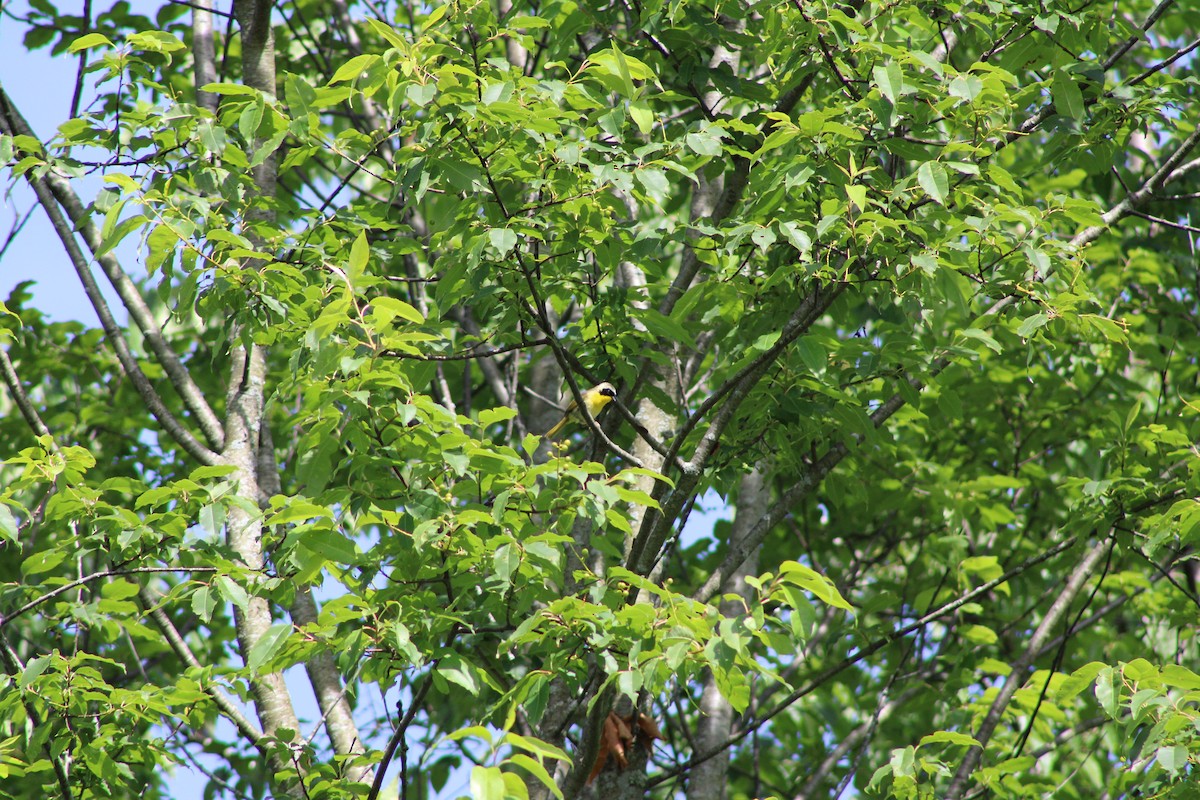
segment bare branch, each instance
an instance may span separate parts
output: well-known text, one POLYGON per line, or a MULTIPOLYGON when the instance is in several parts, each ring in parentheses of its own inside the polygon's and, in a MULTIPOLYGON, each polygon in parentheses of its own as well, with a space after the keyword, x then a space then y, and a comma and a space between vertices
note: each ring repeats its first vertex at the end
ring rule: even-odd
MULTIPOLYGON (((6 350, 0 349, 0 376, 8 387, 19 410, 36 436, 49 436, 51 432, 42 420, 36 408, 31 402, 20 381, 6 350)), ((0 626, 3 626, 3 617, 0 615, 0 626)))
MULTIPOLYGON (((151 412, 162 421, 162 414, 170 415, 149 382, 131 357, 120 356, 123 349, 128 354, 128 348, 84 257, 55 203, 61 206, 92 252, 100 252, 103 243, 84 206, 67 181, 51 169, 39 177, 32 170, 26 176, 65 247, 88 296, 119 356, 151 412)), ((136 287, 111 253, 105 253, 96 259, 133 320, 145 338, 146 343, 188 408, 193 413, 211 448, 219 448, 221 425, 189 373, 165 339, 161 329, 136 287)), ((37 138, 0 84, 0 129, 10 135, 23 135, 37 138)), ((192 455, 203 463, 212 463, 213 452, 199 443, 177 421, 170 425, 163 422, 169 433, 192 455)))
POLYGON ((968 748, 945 794, 946 800, 957 800, 963 796, 971 775, 980 763, 983 751, 999 723, 1005 710, 1018 690, 1027 680, 1027 671, 1041 648, 1067 613, 1077 594, 1113 545, 1109 537, 1103 536, 1093 543, 1085 555, 1072 571, 1067 583, 1047 611, 1028 642, 1024 651, 1011 665, 1011 670, 974 737, 981 745, 968 748))
MULTIPOLYGON (((975 599, 1028 570, 1069 549, 1077 543, 1079 537, 1071 536, 1061 542, 1030 558, 995 579, 985 582, 923 616, 919 619, 863 646, 857 652, 818 672, 799 688, 790 693, 769 710, 757 716, 722 744, 722 749, 750 735, 753 731, 844 670, 857 664, 896 641, 955 611, 975 599)), ((718 754, 720 749, 695 755, 680 767, 665 772, 650 782, 651 786, 661 783, 718 754)))
MULTIPOLYGON (((144 587, 139 593, 139 599, 142 605, 163 634, 168 644, 178 657, 190 667, 202 672, 204 668, 167 615, 162 610, 155 599, 144 587)), ((265 753, 268 745, 264 738, 264 733, 243 714, 237 704, 218 685, 205 681, 204 689, 227 719, 232 722, 244 739, 265 753)))
POLYGON ((0 630, 25 613, 60 595, 78 587, 104 578, 143 574, 158 574, 184 572, 191 573, 215 573, 217 568, 207 567, 125 567, 98 571, 66 583, 30 601, 7 615, 0 614, 0 630))
MULTIPOLYGON (((467 361, 481 359, 487 359, 508 352, 549 344, 549 338, 543 338, 494 348, 483 352, 468 352, 444 355, 436 354, 415 354, 392 350, 383 351, 384 355, 403 360, 442 362, 455 361, 467 361)), ((471 347, 481 347, 482 342, 471 347)))
MULTIPOLYGON (((56 179, 49 173, 40 177, 33 171, 29 171, 27 178, 61 242, 112 345, 122 366, 147 408, 174 440, 187 452, 203 464, 210 465, 219 463, 219 456, 200 442, 174 417, 140 367, 98 286, 68 222, 57 204, 51 185, 56 179)), ((0 130, 9 135, 27 134, 27 129, 11 104, 7 95, 0 85, 0 130)))

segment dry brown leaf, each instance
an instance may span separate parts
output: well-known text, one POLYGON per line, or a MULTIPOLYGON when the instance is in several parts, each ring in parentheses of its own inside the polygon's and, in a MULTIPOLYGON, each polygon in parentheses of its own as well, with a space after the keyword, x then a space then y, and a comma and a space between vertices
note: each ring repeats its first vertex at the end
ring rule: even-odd
POLYGON ((624 718, 615 712, 610 711, 603 724, 600 747, 586 783, 590 785, 605 766, 611 754, 618 768, 622 770, 628 766, 627 748, 635 742, 634 724, 636 719, 637 732, 636 741, 648 750, 655 739, 664 739, 656 722, 652 717, 639 713, 624 718))

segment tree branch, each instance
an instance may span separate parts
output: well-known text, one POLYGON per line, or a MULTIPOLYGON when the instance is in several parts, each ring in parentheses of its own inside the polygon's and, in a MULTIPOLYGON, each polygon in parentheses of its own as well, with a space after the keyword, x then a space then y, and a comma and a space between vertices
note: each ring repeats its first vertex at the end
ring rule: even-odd
POLYGON ((974 737, 981 744, 969 747, 944 796, 948 800, 959 800, 963 795, 971 775, 978 766, 985 748, 1013 697, 1027 679, 1027 672, 1040 650, 1068 611, 1077 594, 1113 544, 1105 535, 1095 542, 1073 570, 1061 593, 1057 596, 1030 638, 1023 653, 1011 665, 1011 670, 974 737))
MULTIPOLYGON (((167 615, 162 610, 146 588, 142 588, 138 596, 142 605, 163 634, 172 651, 188 666, 202 672, 204 668, 167 615)), ((224 716, 233 724, 243 738, 266 755, 269 748, 263 732, 242 714, 236 703, 218 686, 203 680, 204 689, 224 716)))
POLYGON ((1002 584, 1074 546, 1078 540, 1078 536, 1071 536, 1061 542, 1030 558, 996 578, 980 585, 926 614, 917 620, 865 645, 855 653, 818 672, 804 685, 790 693, 768 711, 756 717, 722 744, 720 748, 696 755, 679 767, 665 772, 651 781, 649 785, 654 786, 690 769, 699 763, 715 756, 724 749, 748 736, 755 730, 833 677, 900 639, 953 612, 1002 584))
MULTIPOLYGON (((161 329, 137 288, 111 253, 105 253, 95 259, 145 339, 147 346, 196 420, 210 447, 215 450, 221 447, 221 425, 203 394, 166 340, 161 329)), ((33 171, 26 174, 47 215, 52 215, 50 201, 44 196, 48 193, 61 207, 93 254, 101 251, 103 241, 82 203, 66 180, 50 168, 39 178, 33 171)), ((23 135, 37 139, 32 129, 0 84, 0 128, 10 135, 23 135)), ((82 254, 68 253, 103 324, 104 315, 96 304, 96 298, 108 309, 82 254)), ((191 454, 203 463, 207 463, 196 449, 198 445, 189 446, 179 441, 191 454)), ((58 225, 51 218, 64 246, 68 246, 58 225)), ((74 242, 74 236, 68 227, 67 234, 74 242)), ((113 338, 106 325, 106 333, 113 338)))
POLYGON ((48 436, 52 434, 41 418, 36 408, 32 403, 24 389, 6 350, 0 349, 0 376, 8 387, 18 409, 36 436, 48 436))
MULTIPOLYGON (((26 176, 66 252, 121 364, 147 408, 174 440, 195 459, 204 465, 213 465, 219 462, 219 456, 196 439, 170 412, 150 381, 142 371, 92 274, 70 226, 56 202, 52 187, 52 172, 39 177, 31 170, 26 176)), ((0 85, 0 130, 9 135, 28 135, 2 87, 0 85)))

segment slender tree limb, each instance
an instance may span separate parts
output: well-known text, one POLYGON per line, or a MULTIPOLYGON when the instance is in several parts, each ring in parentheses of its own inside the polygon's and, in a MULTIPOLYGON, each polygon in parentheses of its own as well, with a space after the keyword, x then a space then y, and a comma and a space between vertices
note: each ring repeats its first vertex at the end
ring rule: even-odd
POLYGON ((213 9, 200 2, 191 2, 191 0, 166 0, 169 4, 182 6, 195 9, 207 10, 214 15, 229 20, 233 18, 230 13, 213 9))
MULTIPOLYGON (((509 390, 507 382, 494 356, 517 347, 495 348, 485 353, 463 355, 478 358, 479 367, 493 393, 502 405, 516 409, 516 397, 509 390)), ((483 335, 469 308, 457 305, 451 311, 459 325, 470 335, 478 338, 483 335)), ((528 342, 529 346, 539 346, 549 343, 543 338, 528 342)))
MULTIPOLYGON (((783 492, 780 498, 754 527, 743 542, 732 544, 722 562, 710 575, 702 587, 693 594, 693 598, 699 602, 707 602, 719 589, 726 576, 738 568, 752 550, 764 540, 770 529, 790 513, 792 505, 815 488, 851 451, 845 442, 837 442, 816 462, 810 467, 793 486, 783 492)), ((906 403, 898 392, 868 415, 874 427, 879 428, 906 403)), ((948 360, 934 364, 933 377, 948 365, 948 360)), ((907 381, 918 391, 923 383, 910 377, 907 381)), ((862 437, 855 435, 856 441, 862 437)))
POLYGON ((855 665, 902 638, 948 615, 1007 581, 1073 547, 1078 541, 1078 536, 1071 536, 1040 553, 1027 559, 995 579, 985 582, 937 608, 911 623, 904 625, 888 634, 865 645, 852 654, 813 675, 804 685, 788 694, 767 711, 757 716, 723 743, 720 748, 695 755, 685 763, 656 777, 649 784, 654 786, 693 768, 696 764, 718 755, 720 751, 743 739, 796 702, 848 668, 855 665))
MULTIPOLYGON (((569 390, 577 408, 586 409, 579 386, 570 367, 570 361, 562 344, 557 340, 554 327, 547 316, 546 305, 527 259, 518 246, 513 252, 531 295, 532 302, 527 304, 530 315, 535 320, 560 367, 568 383, 569 390)), ((503 201, 502 195, 493 175, 488 159, 478 148, 468 132, 459 126, 460 134, 482 169, 498 209, 505 220, 512 218, 503 201)), ((604 446, 633 466, 643 467, 641 460, 612 441, 588 413, 581 415, 585 424, 604 446)))
POLYGON ((887 701, 878 707, 875 714, 848 733, 826 756, 806 779, 803 787, 795 796, 799 798, 818 797, 821 786, 833 770, 858 744, 867 740, 869 736, 876 728, 879 722, 887 719, 912 698, 925 691, 925 687, 919 684, 905 689, 899 697, 887 701))
MULTIPOLYGON (((79 110, 82 98, 88 56, 85 49, 77 54, 78 61, 71 103, 69 113, 69 118, 76 118, 79 114, 79 110)), ((92 25, 92 0, 84 0, 79 30, 88 30, 92 25)))
POLYGON ((1099 563, 1105 558, 1114 543, 1105 535, 1094 542, 1073 570, 1061 593, 1057 596, 1030 638, 1024 651, 1011 665, 1011 670, 974 737, 981 744, 969 747, 944 795, 947 800, 957 800, 962 797, 972 774, 979 765, 984 751, 1011 700, 1028 678, 1027 672, 1042 647, 1068 612, 1073 601, 1099 563))
MULTIPOLYGON (((392 350, 383 351, 385 355, 402 360, 409 360, 434 362, 467 361, 488 359, 501 354, 514 351, 537 347, 549 344, 549 338, 541 338, 509 345, 495 347, 483 352, 469 352, 449 354, 415 354, 392 350)), ((472 347, 483 346, 481 343, 472 347)))
MULTIPOLYGON (((147 408, 171 437, 187 452, 202 464, 211 465, 219 463, 219 456, 196 439, 171 413, 139 365, 93 276, 71 228, 59 207, 51 188, 51 173, 39 177, 31 170, 27 178, 61 242, 105 331, 123 368, 147 408)), ((0 85, 0 130, 9 135, 17 135, 24 131, 13 122, 17 118, 7 95, 0 85)))
MULTIPOLYGON (((776 343, 761 354, 709 396, 689 418, 682 431, 676 435, 672 452, 681 445, 689 431, 717 404, 721 404, 674 487, 662 502, 663 512, 648 518, 639 531, 626 563, 627 568, 640 574, 649 570, 687 498, 692 495, 703 473, 703 469, 741 404, 776 359, 820 317, 846 288, 846 284, 840 282, 815 289, 806 296, 784 326, 776 343)), ((706 584, 715 592, 728 576, 727 572, 718 576, 714 573, 706 584)))
POLYGON ((0 376, 9 390, 18 409, 35 435, 39 437, 50 436, 51 432, 45 424, 24 389, 6 350, 0 349, 0 376))
POLYGON ((1167 183, 1186 173, 1179 172, 1185 159, 1200 142, 1200 128, 1187 136, 1154 174, 1145 180, 1139 188, 1125 197, 1102 215, 1103 224, 1090 226, 1077 234, 1069 243, 1075 248, 1081 248, 1095 241, 1113 225, 1153 200, 1167 183))
POLYGON ((1141 25, 1139 33, 1128 37, 1105 60, 1102 64, 1102 68, 1106 71, 1110 69, 1130 50, 1134 47, 1157 22, 1167 10, 1175 4, 1175 0, 1160 0, 1141 25))
MULTIPOLYGON (((322 722, 334 751, 339 755, 361 756, 364 752, 362 738, 357 727, 335 659, 329 651, 318 651, 305 660, 305 669, 322 713, 322 722)), ((265 422, 260 428, 257 468, 260 482, 260 506, 267 507, 270 497, 283 493, 280 480, 271 426, 265 422)), ((318 612, 316 602, 309 586, 298 586, 289 612, 294 625, 301 629, 318 622, 318 612)), ((371 779, 370 767, 349 761, 346 767, 346 777, 355 782, 365 782, 371 779)))
MULTIPOLYGON (((221 425, 202 392, 165 338, 161 329, 138 289, 111 253, 105 253, 95 259, 144 338, 149 349, 196 420, 210 447, 219 450, 221 425)), ((50 196, 61 207, 92 253, 100 252, 103 242, 84 205, 65 178, 51 169, 40 176, 31 171, 26 176, 48 216, 52 216, 50 196)), ((77 244, 67 245, 64 234, 75 240, 70 227, 61 228, 52 218, 52 222, 103 325, 105 316, 97 304, 98 300, 107 312, 107 302, 100 293, 90 269, 77 244)), ((0 84, 0 130, 11 135, 22 135, 38 138, 0 84)), ((212 452, 196 443, 187 444, 168 428, 168 432, 198 460, 207 464, 212 452)), ((137 387, 138 381, 122 358, 123 364, 137 387)), ((111 340, 115 337, 104 325, 111 340)), ((183 427, 174 425, 181 432, 183 427)))
MULTIPOLYGON (((1157 63, 1152 65, 1136 77, 1128 81, 1127 85, 1133 86, 1143 82, 1151 76, 1160 72, 1191 53, 1200 47, 1200 38, 1197 38, 1184 47, 1178 49, 1170 56, 1157 63)), ((1111 94, 1110 91, 1105 94, 1111 94)))
MULTIPOLYGON (((266 423, 263 414, 263 398, 266 374, 265 353, 261 347, 237 345, 232 355, 231 385, 229 393, 223 461, 235 467, 236 492, 246 503, 229 506, 227 514, 227 543, 251 574, 261 573, 267 567, 262 546, 262 515, 257 511, 260 495, 258 463, 260 430, 266 423)), ((278 672, 254 674, 249 681, 264 730, 270 736, 281 728, 297 731, 299 726, 283 676, 278 672)), ((235 625, 241 654, 245 660, 273 624, 273 616, 267 598, 251 593, 244 609, 235 607, 235 625)))
MULTIPOLYGON (((239 326, 233 328, 222 456, 224 462, 233 466, 236 491, 245 503, 231 504, 227 513, 226 540, 251 575, 260 573, 266 565, 263 543, 263 519, 257 508, 263 486, 272 481, 270 469, 265 475, 259 464, 263 431, 268 422, 264 408, 268 358, 264 347, 241 340, 239 326)), ((242 70, 245 84, 273 97, 276 83, 274 38, 270 20, 274 4, 268 0, 234 0, 233 10, 241 32, 242 70)), ((249 684, 264 732, 273 738, 280 730, 299 731, 299 724, 284 677, 279 671, 249 675, 249 684)), ((245 660, 273 625, 273 616, 268 599, 252 592, 244 608, 235 607, 234 619, 240 653, 245 660)), ((275 154, 271 154, 249 170, 259 196, 269 199, 275 198, 278 174, 275 154)), ((252 204, 245 213, 249 237, 257 248, 261 243, 256 225, 274 225, 276 215, 269 204, 252 204)), ((268 758, 274 773, 282 773, 289 764, 274 748, 268 758)), ((298 798, 304 795, 303 781, 295 780, 281 787, 287 794, 298 798)), ((250 260, 245 266, 251 269, 256 265, 250 260)), ((262 146, 257 139, 252 146, 262 146)))
MULTIPOLYGON (((408 710, 402 715, 377 767, 374 780, 365 800, 378 800, 386 773, 391 761, 398 749, 403 753, 407 753, 405 739, 407 732, 433 684, 431 674, 438 666, 440 659, 433 659, 426 677, 412 697, 408 710)), ((447 637, 445 647, 449 647, 459 632, 457 626, 453 626, 447 637)))
MULTIPOLYGON (((161 632, 172 650, 186 665, 197 670, 203 670, 204 666, 200 663, 170 619, 162 610, 155 599, 144 587, 139 593, 139 599, 142 605, 161 632)), ((236 703, 220 687, 204 681, 204 689, 224 716, 232 723, 244 739, 266 754, 269 744, 266 740, 263 732, 246 717, 236 703)))
MULTIPOLYGON (((341 676, 332 654, 326 650, 310 656, 305 662, 305 668, 320 707, 326 731, 335 752, 340 755, 362 756, 365 752, 360 734, 347 699, 341 676)), ((318 612, 316 602, 308 585, 297 588, 295 599, 291 607, 292 622, 299 627, 317 623, 318 612)), ((370 767, 361 764, 347 763, 346 775, 351 781, 359 783, 371 781, 373 777, 370 767)))
POLYGON ((208 567, 124 567, 97 571, 64 584, 30 601, 8 614, 0 614, 0 630, 20 616, 62 594, 97 580, 109 577, 118 577, 130 575, 175 573, 182 572, 199 574, 217 572, 216 568, 208 567))

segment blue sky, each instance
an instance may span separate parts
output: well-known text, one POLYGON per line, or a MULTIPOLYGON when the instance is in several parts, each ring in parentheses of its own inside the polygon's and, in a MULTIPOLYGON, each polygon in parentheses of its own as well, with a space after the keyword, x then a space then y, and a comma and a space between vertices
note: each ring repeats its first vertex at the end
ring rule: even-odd
MULTIPOLYGON (((25 50, 22 40, 24 33, 23 26, 5 15, 0 15, 0 83, 41 139, 47 140, 68 117, 78 61, 70 56, 51 57, 47 48, 31 52, 25 50)), ((56 320, 78 319, 94 325, 99 323, 72 268, 44 214, 36 210, 0 259, 0 300, 6 299, 15 285, 26 280, 35 280, 34 297, 38 306, 56 320)), ((6 239, 17 223, 35 203, 33 192, 23 183, 4 185, 4 195, 0 199, 0 244, 6 239)), ((76 188, 86 201, 94 198, 102 183, 94 177, 79 182, 76 188)), ((23 1, 7 5, 11 13, 23 15, 28 5, 23 1)))

